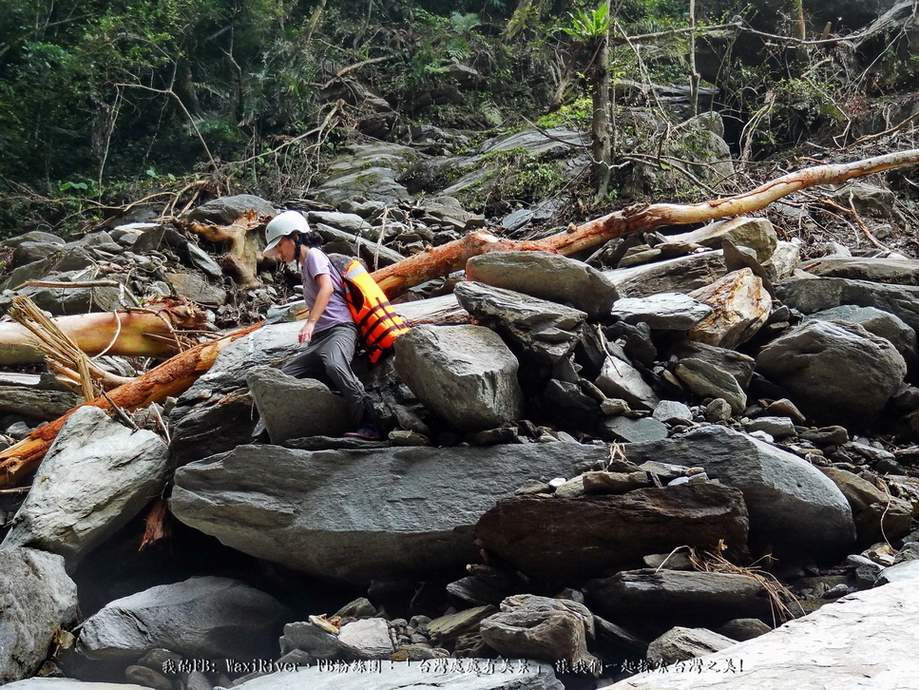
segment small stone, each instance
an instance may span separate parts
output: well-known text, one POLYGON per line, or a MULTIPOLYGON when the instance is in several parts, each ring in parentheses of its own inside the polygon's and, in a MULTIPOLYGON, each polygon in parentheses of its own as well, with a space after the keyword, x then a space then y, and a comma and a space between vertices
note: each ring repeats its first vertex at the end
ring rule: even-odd
POLYGON ((750 420, 744 424, 744 430, 748 432, 763 431, 777 439, 787 438, 796 434, 794 422, 790 419, 786 417, 770 416, 765 416, 750 420))
POLYGON ((473 437, 472 444, 477 445, 484 446, 519 442, 518 430, 514 427, 501 427, 487 430, 476 433, 473 437))
POLYGON ((732 415, 732 409, 729 403, 724 399, 719 397, 714 399, 705 406, 704 416, 707 421, 713 423, 730 419, 732 415))
POLYGON ((515 495, 531 495, 541 493, 551 493, 553 489, 553 486, 547 482, 532 479, 528 479, 520 488, 514 491, 515 495))
POLYGON ((849 435, 847 430, 841 426, 836 425, 818 428, 812 428, 798 431, 798 435, 801 439, 809 441, 814 444, 820 446, 836 445, 841 446, 849 441, 849 435))
POLYGON ((683 570, 690 571, 695 569, 695 568, 688 554, 682 551, 676 551, 666 554, 652 554, 643 557, 643 561, 646 567, 658 569, 663 568, 671 570, 683 570))
POLYGON ((849 593, 849 587, 844 583, 839 583, 826 590, 821 596, 822 599, 836 599, 849 593))
POLYGON ((772 402, 766 405, 765 412, 770 415, 781 416, 788 417, 798 424, 804 424, 806 420, 805 416, 800 411, 790 400, 784 398, 772 402))
POLYGON ((773 629, 759 619, 755 618, 738 618, 730 621, 719 627, 716 632, 737 641, 743 641, 755 638, 769 632, 773 629))
POLYGON ((429 446, 433 445, 431 440, 426 436, 415 431, 398 429, 389 432, 388 437, 389 441, 395 446, 407 447, 416 446, 429 446))
POLYGON ((583 475, 572 478, 557 488, 556 487, 555 496, 562 498, 575 498, 585 494, 585 489, 583 475))
POLYGON ((466 632, 477 628, 481 621, 496 612, 496 607, 489 605, 485 605, 442 616, 431 621, 427 626, 432 640, 439 642, 455 638, 466 632))
POLYGON ((601 411, 605 416, 616 416, 631 412, 631 409, 627 401, 619 398, 608 398, 600 403, 601 411))
POLYGON ((651 485, 647 472, 642 471, 626 473, 603 471, 591 471, 581 475, 583 491, 588 494, 624 493, 633 489, 651 485))
POLYGON ((760 430, 758 431, 754 431, 749 434, 752 437, 760 440, 766 443, 772 444, 775 440, 773 436, 765 431, 760 430))
POLYGON ((652 417, 657 420, 668 424, 682 423, 691 424, 693 417, 692 413, 689 407, 683 403, 669 400, 662 400, 654 410, 652 417))
POLYGON ((631 419, 626 416, 605 418, 601 424, 601 428, 606 436, 629 443, 647 441, 659 441, 667 438, 669 433, 667 426, 658 420, 651 418, 631 419))
POLYGON ((392 640, 390 636, 388 623, 383 618, 364 618, 345 624, 341 629, 339 636, 340 642, 347 647, 356 658, 363 659, 388 659, 394 650, 392 640))
POLYGON ((125 670, 125 677, 128 682, 132 683, 156 690, 173 690, 172 682, 163 675, 147 667, 138 665, 130 665, 125 670))
POLYGON ((908 542, 898 551, 894 559, 894 565, 906 561, 919 560, 919 543, 915 542, 908 542))
MULTIPOLYGON (((334 614, 333 618, 346 619, 370 618, 377 615, 376 609, 373 605, 367 598, 361 597, 345 605, 334 614)), ((310 620, 316 624, 312 616, 310 620)), ((325 619, 318 619, 317 620, 322 621, 325 619)))

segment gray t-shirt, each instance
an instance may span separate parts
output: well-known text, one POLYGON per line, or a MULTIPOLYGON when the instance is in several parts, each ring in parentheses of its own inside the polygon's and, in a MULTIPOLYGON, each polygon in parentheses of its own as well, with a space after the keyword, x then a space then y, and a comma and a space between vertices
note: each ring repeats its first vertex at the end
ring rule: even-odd
POLYGON ((319 284, 315 278, 320 275, 327 274, 331 276, 334 290, 326 307, 316 324, 314 332, 318 333, 331 327, 343 323, 353 323, 352 317, 345 301, 344 292, 340 275, 325 253, 314 247, 308 250, 306 259, 301 266, 301 274, 304 298, 308 307, 312 309, 319 291, 319 284))

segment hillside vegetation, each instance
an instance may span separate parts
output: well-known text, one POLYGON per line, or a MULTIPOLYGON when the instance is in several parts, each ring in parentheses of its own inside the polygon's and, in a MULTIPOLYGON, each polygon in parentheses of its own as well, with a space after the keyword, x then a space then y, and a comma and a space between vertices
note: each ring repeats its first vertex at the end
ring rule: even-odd
MULTIPOLYGON (((42 0, 8 0, 0 12, 0 235, 49 224, 58 231, 85 231, 139 203, 160 214, 215 196, 246 190, 278 202, 304 194, 342 145, 365 136, 407 144, 424 125, 462 130, 474 141, 532 123, 545 127, 562 124, 592 133, 594 168, 590 179, 568 180, 573 212, 584 216, 641 195, 652 197, 667 190, 622 189, 619 177, 643 155, 665 166, 666 123, 713 109, 722 114, 733 155, 745 163, 735 181, 744 187, 746 175, 782 168, 796 156, 831 155, 852 159, 863 151, 845 151, 868 135, 894 130, 887 140, 873 140, 869 154, 897 147, 889 138, 910 136, 912 95, 919 59, 909 47, 915 16, 905 11, 883 26, 874 21, 885 10, 911 2, 834 3, 770 0, 753 7, 739 0, 617 0, 600 4, 559 0, 378 2, 372 0, 219 2, 215 0, 78 0, 68 5, 42 0), (635 117, 636 107, 648 111, 648 119, 635 117)), ((533 169, 531 188, 553 182, 533 169)), ((689 185, 695 199, 715 190, 689 185)))

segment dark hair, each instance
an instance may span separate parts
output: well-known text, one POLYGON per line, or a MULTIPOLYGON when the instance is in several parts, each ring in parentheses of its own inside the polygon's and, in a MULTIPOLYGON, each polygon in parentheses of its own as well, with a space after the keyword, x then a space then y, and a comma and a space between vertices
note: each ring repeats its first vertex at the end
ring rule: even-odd
POLYGON ((324 242, 322 235, 316 231, 311 229, 306 232, 298 233, 300 237, 302 244, 308 247, 318 247, 324 242))

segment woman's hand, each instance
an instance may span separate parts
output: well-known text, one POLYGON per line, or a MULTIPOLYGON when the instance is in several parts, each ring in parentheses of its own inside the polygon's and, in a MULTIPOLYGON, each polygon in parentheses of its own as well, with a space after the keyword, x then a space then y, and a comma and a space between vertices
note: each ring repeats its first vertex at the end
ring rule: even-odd
POLYGON ((298 340, 301 344, 310 342, 315 326, 316 325, 308 320, 304 325, 299 332, 298 336, 298 340))

